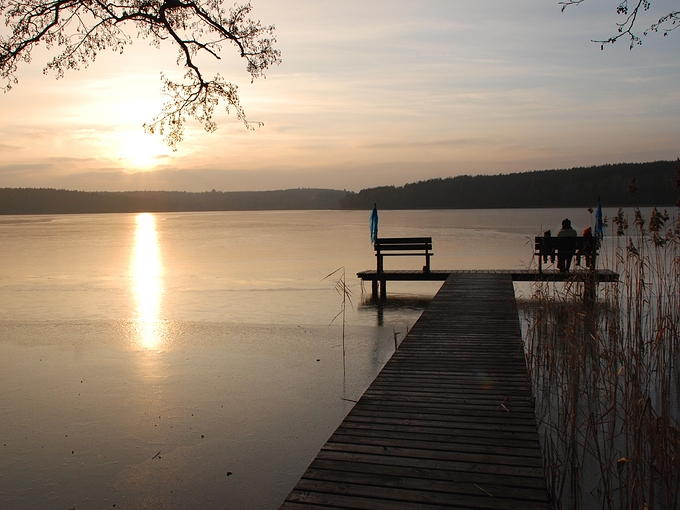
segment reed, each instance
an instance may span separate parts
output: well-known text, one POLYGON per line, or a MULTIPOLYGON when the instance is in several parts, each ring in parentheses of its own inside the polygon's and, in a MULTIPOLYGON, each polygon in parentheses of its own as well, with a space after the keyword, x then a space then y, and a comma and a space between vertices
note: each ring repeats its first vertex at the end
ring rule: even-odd
POLYGON ((595 302, 584 302, 582 284, 574 281, 563 284, 542 282, 533 285, 531 298, 523 308, 526 322, 525 348, 534 392, 549 492, 556 508, 653 509, 680 509, 680 220, 654 209, 648 221, 637 208, 630 222, 621 209, 611 223, 616 235, 605 238, 601 253, 605 264, 621 275, 618 283, 600 284, 595 302))
POLYGON ((345 338, 346 318, 347 302, 353 307, 351 289, 346 284, 346 279, 345 266, 340 267, 323 278, 322 281, 325 280, 330 279, 335 276, 337 278, 334 283, 335 291, 341 296, 341 305, 340 310, 329 324, 333 324, 338 317, 341 317, 342 325, 342 344, 343 366, 343 377, 346 377, 346 345, 345 338))

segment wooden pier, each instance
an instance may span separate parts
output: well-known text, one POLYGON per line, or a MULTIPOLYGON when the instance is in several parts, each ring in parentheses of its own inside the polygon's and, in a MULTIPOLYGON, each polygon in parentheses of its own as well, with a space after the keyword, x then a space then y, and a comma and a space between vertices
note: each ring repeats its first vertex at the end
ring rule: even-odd
POLYGON ((518 270, 503 269, 501 270, 431 270, 426 272, 417 270, 390 270, 379 272, 375 270, 368 270, 357 273, 357 277, 364 281, 370 281, 372 285, 372 299, 378 299, 378 291, 381 300, 386 300, 386 293, 387 281, 446 281, 451 274, 476 274, 478 273, 510 275, 513 281, 522 281, 526 282, 537 281, 552 281, 557 282, 576 281, 585 282, 590 278, 594 278, 594 283, 618 281, 619 275, 608 269, 603 269, 592 271, 578 269, 567 273, 554 270, 547 270, 539 271, 530 269, 518 270))
POLYGON ((534 407, 528 381, 511 273, 469 272, 451 272, 440 290, 372 384, 318 454, 283 504, 282 509, 342 508, 357 509, 440 509, 444 508, 501 509, 550 508, 534 414, 534 407))

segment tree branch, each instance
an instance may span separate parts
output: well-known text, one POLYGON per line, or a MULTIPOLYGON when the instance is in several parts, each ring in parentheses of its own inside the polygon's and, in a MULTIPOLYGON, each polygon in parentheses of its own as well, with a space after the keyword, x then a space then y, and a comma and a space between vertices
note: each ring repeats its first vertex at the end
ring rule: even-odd
MULTIPOLYGON (((635 28, 641 13, 647 11, 651 8, 651 0, 634 0, 632 9, 629 5, 629 0, 622 0, 618 5, 616 9, 617 14, 625 16, 625 20, 616 23, 617 29, 617 33, 609 38, 600 40, 593 40, 591 41, 599 44, 602 50, 605 44, 612 44, 622 38, 626 38, 630 41, 630 50, 636 45, 642 45, 642 40, 635 28)), ((647 29, 642 32, 644 37, 651 31, 657 32, 661 31, 664 36, 680 26, 680 11, 671 11, 671 12, 659 18, 658 21, 650 25, 647 29)), ((579 5, 587 0, 563 0, 558 2, 561 7, 562 12, 569 6, 579 5)))
POLYGON ((227 11, 222 7, 221 0, 119 0, 112 2, 101 0, 0 0, 0 12, 11 32, 7 38, 0 36, 0 79, 6 80, 5 92, 18 83, 16 74, 19 62, 30 62, 32 49, 41 42, 50 49, 54 46, 62 48, 45 67, 44 72, 54 71, 59 79, 67 69, 77 69, 95 60, 99 50, 110 49, 122 53, 126 45, 132 42, 131 37, 122 29, 130 23, 136 27, 138 36, 148 40, 152 46, 159 47, 162 41, 171 40, 179 50, 178 65, 186 68, 185 83, 174 83, 162 75, 164 93, 170 96, 162 111, 151 123, 143 127, 148 132, 168 133, 165 139, 175 150, 178 142, 182 140, 187 117, 194 117, 209 133, 218 128, 212 119, 215 107, 221 101, 226 101, 227 112, 232 107, 238 119, 251 129, 240 103, 236 86, 225 81, 218 75, 210 80, 205 79, 195 61, 197 55, 203 53, 221 60, 221 43, 228 41, 235 45, 241 57, 246 59, 251 81, 263 75, 266 68, 281 62, 280 50, 275 49, 274 26, 264 26, 247 18, 252 9, 251 4, 235 5, 227 11))

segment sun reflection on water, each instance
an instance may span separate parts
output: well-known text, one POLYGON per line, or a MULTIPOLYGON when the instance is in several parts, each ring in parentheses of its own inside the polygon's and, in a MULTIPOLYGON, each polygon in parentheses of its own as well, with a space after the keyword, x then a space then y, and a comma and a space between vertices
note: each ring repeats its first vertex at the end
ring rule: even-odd
POLYGON ((161 300, 163 292, 163 273, 154 215, 147 213, 141 213, 136 218, 136 226, 132 268, 133 284, 133 289, 136 301, 136 317, 135 326, 138 342, 144 349, 156 349, 160 347, 163 337, 164 325, 160 318, 161 306, 161 300))

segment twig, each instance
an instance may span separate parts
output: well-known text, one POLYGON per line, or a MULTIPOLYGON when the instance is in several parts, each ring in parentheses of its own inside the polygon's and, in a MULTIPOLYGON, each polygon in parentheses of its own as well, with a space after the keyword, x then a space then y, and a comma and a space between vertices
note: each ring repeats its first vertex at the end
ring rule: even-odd
POLYGON ((494 496, 490 493, 478 485, 476 484, 473 485, 482 492, 486 494, 488 496, 493 498, 494 496))

